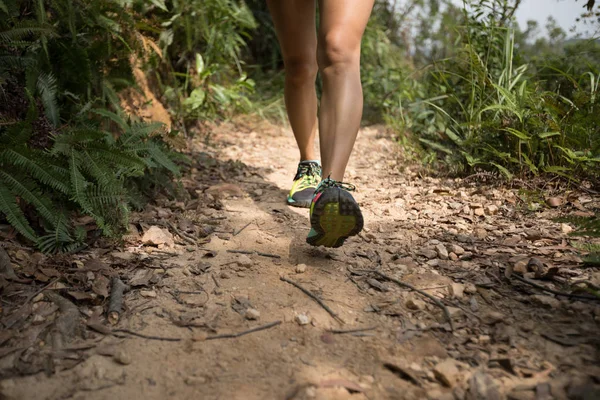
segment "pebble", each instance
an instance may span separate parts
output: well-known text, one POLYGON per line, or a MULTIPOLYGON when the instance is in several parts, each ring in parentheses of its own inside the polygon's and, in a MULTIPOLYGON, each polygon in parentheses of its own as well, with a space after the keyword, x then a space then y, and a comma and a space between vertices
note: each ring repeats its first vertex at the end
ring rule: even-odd
POLYGON ((485 212, 489 215, 493 215, 497 214, 499 209, 498 208, 496 205, 489 205, 485 207, 485 212))
POLYGON ((425 307, 425 302, 421 300, 417 299, 410 298, 406 300, 405 305, 408 309, 413 310, 423 310, 425 307))
POLYGON ((465 286, 462 284, 452 282, 448 287, 450 294, 454 297, 458 299, 462 299, 464 296, 465 286))
POLYGON ((144 297, 151 298, 156 298, 157 296, 157 295, 156 291, 152 290, 140 290, 140 295, 144 297))
POLYGON ((433 249, 429 248, 425 248, 418 251, 417 254, 425 257, 429 259, 433 259, 437 257, 437 251, 433 249))
POLYGON ((484 216, 485 214, 485 212, 483 208, 477 208, 474 210, 474 214, 477 216, 484 216))
POLYGON ((298 264, 295 269, 296 273, 300 274, 305 272, 307 268, 306 264, 298 264))
POLYGON ((433 371, 435 378, 443 384, 448 387, 453 387, 457 383, 459 375, 459 371, 455 360, 448 357, 447 359, 439 363, 434 367, 433 371))
POLYGON ((444 245, 440 243, 436 247, 436 251, 439 258, 443 260, 447 260, 449 257, 448 251, 444 245))
POLYGON ((563 223, 561 225, 561 230, 563 234, 568 234, 572 232, 573 230, 573 229, 570 225, 563 223))
POLYGON ((460 246, 455 244, 452 244, 448 246, 448 250, 453 253, 459 256, 465 253, 465 252, 464 248, 460 246))
POLYGON ((476 286, 472 283, 466 283, 464 288, 464 292, 468 294, 475 294, 477 291, 476 286))
POLYGON ((128 365, 131 364, 132 360, 130 355, 129 354, 129 353, 122 349, 118 350, 117 350, 113 356, 113 359, 120 364, 124 365, 128 365))
POLYGON ((476 238, 479 239, 485 239, 488 235, 486 230, 482 228, 476 228, 473 233, 476 238))
POLYGON ((304 314, 297 314, 295 317, 296 322, 300 325, 306 325, 310 323, 310 320, 308 316, 304 314))
POLYGON ((258 320, 260 317, 260 312, 257 310, 253 308, 248 308, 245 313, 245 318, 249 320, 258 320))
POLYGON ((560 301, 557 299, 553 297, 545 295, 531 295, 530 298, 536 302, 542 305, 555 309, 560 307, 560 301))
POLYGON ((253 266, 254 264, 253 260, 251 258, 244 254, 240 254, 236 260, 236 262, 237 264, 242 267, 249 268, 253 266))

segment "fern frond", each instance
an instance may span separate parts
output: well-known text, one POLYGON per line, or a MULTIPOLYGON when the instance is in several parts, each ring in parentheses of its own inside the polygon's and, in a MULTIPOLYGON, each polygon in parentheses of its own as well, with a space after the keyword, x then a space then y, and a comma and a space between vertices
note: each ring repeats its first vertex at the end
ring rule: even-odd
POLYGON ((130 128, 126 121, 120 116, 108 110, 104 109, 97 109, 92 111, 97 114, 108 118, 119 125, 119 126, 123 131, 128 133, 130 132, 130 128))
POLYGON ((168 156, 156 143, 150 142, 150 146, 148 152, 157 163, 163 167, 176 176, 180 176, 180 172, 179 169, 172 161, 168 156))
POLYGON ((52 124, 56 127, 58 126, 60 121, 59 112, 56 96, 58 92, 57 83, 57 79, 50 73, 41 73, 38 78, 37 83, 37 89, 39 90, 46 115, 52 124))
MULTIPOLYGON (((28 173, 32 177, 41 183, 65 194, 69 194, 70 193, 68 181, 64 179, 66 176, 63 168, 56 172, 61 172, 64 174, 59 174, 53 171, 54 168, 50 168, 46 165, 41 165, 29 157, 20 150, 12 149, 7 149, 0 153, 0 161, 7 163, 20 168, 28 173)), ((38 154, 38 159, 44 157, 38 154)))
POLYGON ((53 208, 48 199, 42 196, 39 190, 37 190, 35 185, 30 183, 24 176, 16 177, 0 170, 0 178, 13 193, 20 197, 26 202, 34 206, 35 208, 44 219, 52 225, 55 218, 55 214, 52 209, 53 208))
POLYGON ((23 39, 31 35, 51 37, 56 36, 56 33, 52 26, 48 24, 40 24, 35 21, 23 21, 15 23, 11 29, 0 32, 0 43, 9 44, 13 41, 23 39))
POLYGON ((33 242, 37 242, 37 238, 35 233, 31 227, 24 214, 17 204, 15 196, 11 193, 10 189, 0 180, 0 212, 5 215, 8 222, 22 235, 33 242))
POLYGON ((43 253, 54 253, 67 250, 79 246, 81 243, 72 237, 69 230, 65 216, 63 214, 59 214, 54 221, 54 230, 39 238, 38 246, 43 253))

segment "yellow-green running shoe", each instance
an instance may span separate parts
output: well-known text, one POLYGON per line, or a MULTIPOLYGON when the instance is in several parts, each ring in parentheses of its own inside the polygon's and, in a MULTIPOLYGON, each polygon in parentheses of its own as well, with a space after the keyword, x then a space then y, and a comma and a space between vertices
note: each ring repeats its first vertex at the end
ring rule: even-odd
POLYGON ((359 206, 353 197, 350 192, 355 190, 355 186, 328 178, 322 181, 316 190, 310 208, 310 215, 311 229, 306 240, 310 244, 314 246, 336 247, 340 247, 348 237, 359 234, 363 227, 363 217, 359 206))
POLYGON ((309 208, 316 188, 321 180, 321 167, 319 163, 314 161, 303 161, 298 164, 297 174, 295 175, 293 184, 287 198, 287 204, 293 206, 298 207, 309 208))

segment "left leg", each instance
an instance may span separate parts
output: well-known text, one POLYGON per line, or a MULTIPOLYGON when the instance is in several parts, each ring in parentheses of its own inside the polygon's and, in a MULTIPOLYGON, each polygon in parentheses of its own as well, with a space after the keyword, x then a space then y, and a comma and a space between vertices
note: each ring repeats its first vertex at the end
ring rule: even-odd
POLYGON ((363 106, 363 97, 360 79, 360 50, 361 40, 375 0, 319 0, 320 22, 318 37, 317 59, 323 82, 323 91, 321 99, 319 122, 319 132, 323 173, 323 177, 330 175, 335 181, 342 181, 349 158, 353 148, 360 125, 363 106))

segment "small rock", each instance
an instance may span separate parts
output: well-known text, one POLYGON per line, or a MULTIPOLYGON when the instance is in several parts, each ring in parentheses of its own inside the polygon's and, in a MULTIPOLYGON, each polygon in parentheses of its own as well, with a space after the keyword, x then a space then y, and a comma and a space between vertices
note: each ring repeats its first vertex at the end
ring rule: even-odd
POLYGON ((549 207, 556 208, 561 206, 562 204, 562 199, 555 197, 551 197, 547 199, 546 198, 546 203, 549 207))
POLYGON ((453 387, 457 383, 459 376, 459 372, 456 361, 448 357, 447 359, 439 363, 434 367, 433 371, 435 378, 439 380, 443 384, 448 387, 453 387))
POLYGON ((243 267, 248 268, 252 267, 254 264, 253 260, 251 258, 244 254, 242 254, 236 259, 236 263, 240 266, 243 267))
POLYGON ((573 230, 573 228, 569 225, 565 223, 562 223, 561 226, 561 230, 563 234, 568 234, 572 232, 573 230))
POLYGON ((185 378, 185 383, 188 385, 193 386, 202 385, 206 384, 207 380, 206 377, 202 376, 190 376, 185 378))
POLYGON ((131 364, 132 360, 129 354, 129 353, 122 349, 120 349, 115 352, 113 356, 113 360, 123 365, 127 365, 131 364))
POLYGON ((156 246, 160 245, 164 245, 170 247, 174 247, 174 239, 172 234, 168 230, 159 228, 158 226, 151 226, 144 234, 141 240, 143 244, 148 245, 156 246))
POLYGON ((477 208, 474 210, 474 214, 477 216, 484 216, 485 214, 485 212, 483 208, 477 208))
POLYGON ((473 231, 473 235, 478 239, 485 239, 488 235, 486 230, 482 228, 477 228, 473 231))
POLYGON ((453 319, 455 318, 463 315, 463 311, 459 308, 455 307, 447 307, 448 312, 451 318, 453 319))
POLYGON ((140 295, 147 298, 156 298, 157 296, 157 294, 155 290, 140 290, 140 295))
POLYGON ((260 312, 257 310, 253 308, 248 308, 245 313, 245 318, 249 320, 256 320, 260 319, 260 312))
POLYGON ((131 261, 135 258, 135 254, 131 252, 120 252, 117 251, 110 253, 111 256, 118 259, 125 261, 131 261))
POLYGON ((451 252, 450 254, 449 252, 449 260, 453 261, 457 261, 459 259, 458 255, 454 254, 456 253, 451 252))
POLYGON ((471 297, 469 301, 470 305, 470 307, 471 311, 476 312, 480 311, 479 310, 479 306, 476 298, 475 297, 471 297))
POLYGON ((479 339, 479 344, 486 345, 484 344, 489 344, 491 341, 491 337, 488 335, 480 335, 478 339, 479 339))
POLYGON ((555 309, 560 307, 560 301, 557 299, 553 297, 545 295, 531 295, 530 298, 536 302, 542 305, 555 309))
POLYGON ((423 248, 425 249, 421 249, 416 253, 429 259, 433 259, 437 257, 437 251, 431 248, 423 248))
POLYGON ((308 316, 304 314, 297 314, 295 317, 296 322, 300 325, 306 325, 310 323, 310 320, 308 316))
POLYGON ((465 252, 464 248, 460 246, 455 244, 452 244, 448 246, 448 251, 452 252, 459 256, 464 254, 465 252))
POLYGON ((443 260, 447 260, 449 258, 448 251, 444 245, 440 243, 436 247, 435 246, 438 257, 443 260))
POLYGON ((501 322, 505 320, 505 315, 499 312, 495 311, 487 311, 489 312, 485 313, 482 319, 485 323, 489 325, 493 325, 499 322, 501 322))
POLYGON ((504 400, 506 397, 494 379, 483 371, 479 370, 473 374, 469 380, 469 389, 466 395, 466 400, 504 400))
POLYGON ((493 215, 497 214, 499 209, 498 208, 496 205, 487 205, 485 208, 485 212, 489 215, 493 215))
POLYGON ((230 274, 228 272, 224 271, 222 271, 219 276, 221 277, 219 278, 226 279, 230 279, 230 274))
POLYGON ((464 292, 468 294, 473 294, 477 293, 477 289, 475 285, 474 284, 469 282, 465 284, 464 292))
POLYGON ((413 310, 422 310, 424 309, 426 304, 424 301, 417 299, 410 298, 406 300, 405 305, 408 309, 413 310))
POLYGON ((295 269, 295 272, 299 274, 303 273, 305 272, 307 268, 306 264, 298 264, 295 269))
POLYGON ((449 293, 454 297, 458 299, 462 299, 464 296, 465 285, 458 283, 454 283, 453 281, 448 287, 449 293))
POLYGON ((255 189, 253 193, 257 196, 262 196, 263 192, 263 190, 261 189, 255 189))

